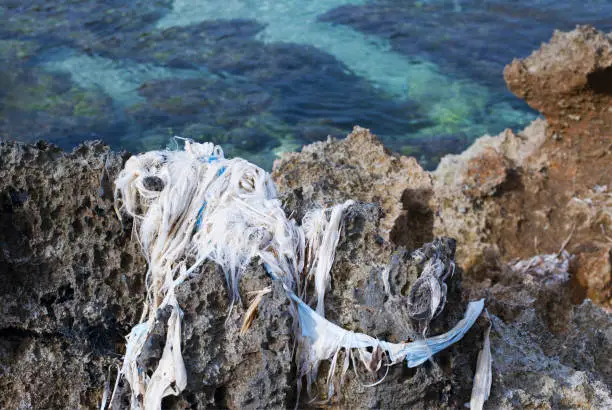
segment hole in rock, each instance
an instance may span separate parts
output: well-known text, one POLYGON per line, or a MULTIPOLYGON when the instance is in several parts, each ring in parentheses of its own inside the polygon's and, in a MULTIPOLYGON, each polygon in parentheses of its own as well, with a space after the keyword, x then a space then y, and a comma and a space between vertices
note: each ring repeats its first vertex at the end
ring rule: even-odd
POLYGON ((587 84, 594 92, 604 94, 612 94, 612 66, 599 70, 595 71, 587 75, 587 84))
POLYGON ((419 189, 409 190, 402 193, 402 201, 404 213, 398 217, 391 231, 390 236, 391 241, 400 246, 404 246, 410 250, 418 249, 424 244, 433 240, 433 231, 434 215, 432 210, 429 206, 429 201, 432 194, 431 190, 419 189))

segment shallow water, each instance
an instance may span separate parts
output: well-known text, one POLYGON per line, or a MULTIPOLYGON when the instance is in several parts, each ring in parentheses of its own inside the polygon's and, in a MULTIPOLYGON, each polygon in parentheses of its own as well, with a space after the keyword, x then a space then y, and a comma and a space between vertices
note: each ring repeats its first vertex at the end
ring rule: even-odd
POLYGON ((44 137, 67 149, 86 139, 101 138, 115 148, 141 151, 165 146, 173 134, 221 143, 230 155, 240 155, 268 168, 280 152, 297 149, 303 144, 345 134, 356 124, 373 129, 391 149, 417 156, 427 167, 434 167, 441 155, 462 150, 478 136, 524 126, 537 115, 505 89, 502 68, 515 57, 524 57, 550 37, 554 29, 570 30, 577 24, 592 24, 605 31, 612 31, 612 2, 605 0, 563 1, 541 0, 437 0, 423 1, 395 0, 283 0, 182 0, 84 1, 58 2, 1 0, 0 53, 3 68, 0 72, 0 136, 30 142, 44 137))

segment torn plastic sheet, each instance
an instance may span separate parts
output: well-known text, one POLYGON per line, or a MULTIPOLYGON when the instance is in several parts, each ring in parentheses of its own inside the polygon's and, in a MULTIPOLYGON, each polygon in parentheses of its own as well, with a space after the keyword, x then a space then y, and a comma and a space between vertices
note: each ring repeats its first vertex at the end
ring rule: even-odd
POLYGON ((131 398, 132 408, 161 409, 161 399, 170 394, 177 395, 185 388, 187 380, 186 372, 181 353, 181 318, 182 314, 172 290, 158 309, 161 309, 168 305, 172 306, 172 311, 168 320, 166 340, 162 356, 155 371, 151 377, 147 375, 145 369, 139 367, 138 358, 153 327, 153 321, 141 323, 132 329, 127 339, 127 344, 123 367, 121 373, 129 383, 132 389, 132 394, 131 398))
MULTIPOLYGON (((482 310, 483 301, 471 302, 464 318, 448 333, 416 342, 395 344, 381 341, 364 334, 347 331, 324 319, 324 295, 330 281, 330 273, 340 235, 342 216, 353 201, 308 213, 300 226, 293 220, 286 217, 269 174, 260 168, 240 158, 226 159, 221 148, 209 143, 199 144, 185 139, 185 149, 181 151, 154 151, 131 157, 115 182, 116 209, 120 218, 123 212, 133 218, 136 237, 148 262, 146 280, 147 298, 141 322, 133 328, 127 338, 127 347, 121 374, 130 384, 132 408, 160 409, 163 397, 180 394, 186 385, 186 372, 181 353, 181 311, 174 295, 174 288, 179 285, 207 260, 217 263, 224 272, 232 304, 239 299, 238 284, 249 263, 255 258, 263 264, 271 277, 281 282, 298 309, 291 309, 296 327, 296 337, 309 353, 300 358, 300 374, 308 376, 310 386, 321 360, 332 360, 332 365, 328 374, 329 398, 333 392, 334 371, 340 350, 348 350, 342 369, 341 384, 354 348, 368 369, 379 369, 384 351, 392 364, 405 360, 409 367, 417 366, 462 337, 482 310), (150 378, 148 369, 141 368, 138 360, 154 327, 158 311, 169 305, 173 309, 166 324, 166 340, 162 356, 150 378), (318 314, 302 301, 307 297, 303 276, 314 280, 318 314), (367 347, 375 348, 370 354, 367 347)), ((438 311, 442 302, 441 294, 431 303, 430 312, 438 311)))
MULTIPOLYGON (((447 286, 445 280, 454 273, 455 266, 453 260, 448 260, 444 261, 436 241, 434 241, 430 249, 435 253, 426 261, 420 276, 410 288, 408 304, 409 314, 411 318, 419 321, 423 328, 423 335, 425 336, 430 322, 441 313, 446 304, 447 290, 447 286)), ((425 260, 426 256, 420 250, 416 250, 413 254, 413 258, 421 260, 425 260)))
POLYGON ((326 215, 326 209, 322 209, 309 212, 304 216, 302 225, 308 245, 308 250, 309 256, 313 259, 307 275, 307 281, 314 276, 315 289, 317 300, 316 310, 319 315, 324 316, 324 298, 325 292, 330 285, 330 273, 335 256, 335 252, 340 236, 340 232, 342 216, 346 209, 355 203, 351 200, 347 200, 341 205, 336 205, 330 209, 329 220, 326 215))
POLYGON ((484 341, 482 350, 479 352, 477 361, 476 372, 474 379, 470 402, 470 410, 482 410, 485 401, 489 398, 492 380, 492 361, 490 341, 490 332, 492 323, 490 323, 484 334, 484 341))
POLYGON ((484 299, 473 301, 469 303, 464 316, 452 329, 445 333, 434 337, 407 343, 391 343, 377 339, 365 334, 346 330, 320 316, 293 293, 289 293, 290 297, 297 303, 302 335, 309 340, 312 361, 320 361, 332 358, 340 348, 347 349, 362 349, 379 347, 388 354, 392 364, 406 360, 407 367, 415 367, 423 363, 434 355, 460 340, 471 327, 484 309, 484 299))
POLYGON ((166 341, 162 355, 157 368, 148 382, 144 398, 144 409, 161 410, 161 402, 164 397, 170 395, 177 395, 187 386, 187 378, 185 366, 182 358, 181 347, 181 319, 182 313, 174 296, 171 294, 170 303, 173 308, 172 312, 168 321, 166 341))
POLYGON ((146 279, 147 299, 140 324, 134 327, 128 336, 127 347, 121 374, 128 382, 132 391, 131 402, 133 408, 160 408, 163 396, 180 394, 185 384, 185 372, 180 349, 180 308, 174 297, 174 288, 179 285, 207 260, 215 261, 224 271, 232 303, 239 298, 238 283, 247 265, 256 257, 268 266, 272 276, 291 289, 299 290, 299 276, 303 269, 305 240, 302 229, 293 221, 286 218, 269 175, 260 168, 242 159, 225 159, 220 147, 208 143, 199 144, 186 140, 184 151, 153 151, 129 158, 115 182, 116 209, 119 215, 126 214, 133 218, 136 237, 142 248, 148 264, 146 279), (149 369, 142 369, 138 359, 155 324, 158 310, 169 305, 173 309, 167 324, 167 337, 162 357, 151 377, 147 376, 149 369))

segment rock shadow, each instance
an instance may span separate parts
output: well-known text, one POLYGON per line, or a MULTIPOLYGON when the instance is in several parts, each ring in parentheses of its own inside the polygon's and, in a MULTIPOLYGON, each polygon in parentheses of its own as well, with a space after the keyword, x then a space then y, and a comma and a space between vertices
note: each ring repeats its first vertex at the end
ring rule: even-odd
POLYGON ((433 211, 429 205, 432 194, 431 189, 408 189, 403 192, 401 200, 403 207, 402 213, 397 219, 391 231, 390 236, 391 241, 396 244, 412 250, 422 247, 424 244, 432 241, 434 237, 433 233, 434 215, 433 211))

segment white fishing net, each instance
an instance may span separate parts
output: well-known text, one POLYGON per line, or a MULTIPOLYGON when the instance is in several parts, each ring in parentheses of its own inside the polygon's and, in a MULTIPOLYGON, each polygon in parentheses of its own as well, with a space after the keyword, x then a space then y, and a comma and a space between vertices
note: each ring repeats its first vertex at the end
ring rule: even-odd
MULTIPOLYGON (((258 260, 273 279, 282 281, 287 294, 296 306, 294 319, 301 330, 295 335, 301 348, 299 358, 300 379, 305 376, 309 387, 316 377, 319 363, 324 360, 332 360, 328 378, 328 398, 334 394, 334 374, 340 350, 346 351, 341 375, 343 379, 355 352, 368 369, 377 370, 381 367, 383 353, 387 355, 390 365, 405 360, 409 367, 418 366, 436 353, 459 340, 472 325, 483 309, 483 300, 470 303, 463 320, 445 334, 411 343, 388 343, 363 334, 348 331, 324 319, 324 295, 330 284, 330 273, 340 235, 343 213, 353 204, 352 200, 326 209, 314 209, 304 217, 301 225, 286 217, 269 174, 260 168, 242 159, 226 159, 221 148, 210 143, 196 143, 185 139, 183 151, 154 151, 131 157, 115 182, 116 209, 119 216, 130 215, 134 221, 134 231, 148 262, 146 278, 147 297, 141 322, 133 328, 127 338, 126 354, 120 374, 131 385, 131 408, 160 409, 163 396, 178 395, 186 386, 187 376, 181 353, 181 312, 174 290, 207 260, 216 262, 224 272, 232 304, 240 299, 238 288, 239 281, 251 261, 258 260), (148 336, 153 330, 158 311, 170 308, 171 312, 166 325, 166 341, 162 356, 151 376, 141 366, 139 359, 148 336), (311 297, 316 300, 316 312, 303 301, 311 297), (313 280, 315 295, 307 295, 307 282, 313 280)), ((441 295, 430 309, 430 314, 439 313, 441 295)), ((260 302, 264 292, 254 298, 255 307, 260 302)), ((249 307, 249 317, 255 308, 249 307)), ((242 327, 248 328, 248 319, 242 327)))

